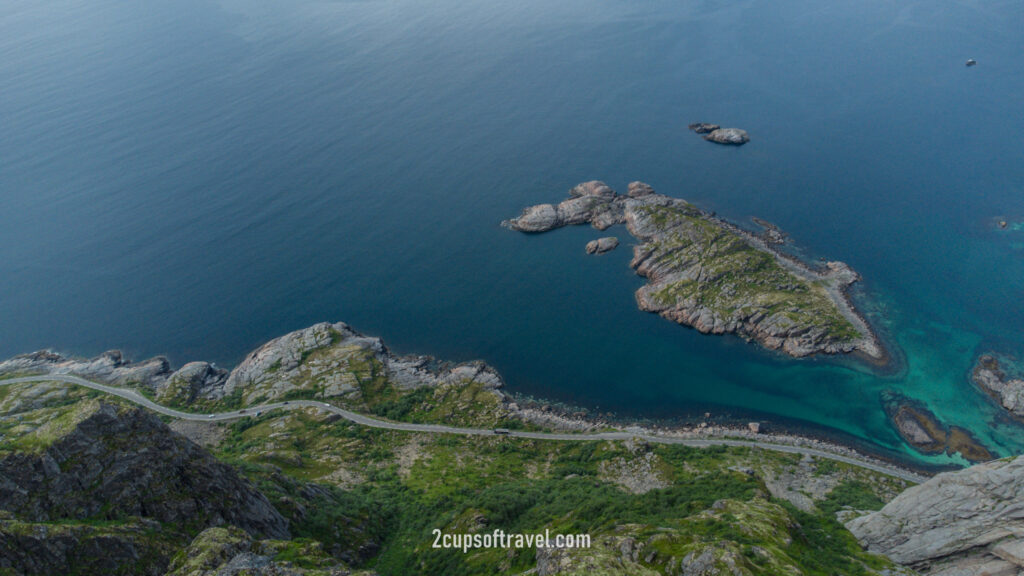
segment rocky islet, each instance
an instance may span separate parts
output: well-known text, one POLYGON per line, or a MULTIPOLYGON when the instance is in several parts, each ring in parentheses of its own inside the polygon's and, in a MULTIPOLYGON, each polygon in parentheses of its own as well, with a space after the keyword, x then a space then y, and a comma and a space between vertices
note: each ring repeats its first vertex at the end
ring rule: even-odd
POLYGON ((706 123, 694 123, 687 127, 692 131, 703 136, 705 140, 719 144, 735 146, 740 146, 749 142, 750 140, 749 134, 744 130, 736 128, 723 128, 716 124, 706 123))
POLYGON ((1024 379, 1011 376, 1007 374, 999 358, 993 354, 985 354, 980 356, 972 372, 972 379, 975 384, 994 399, 1002 408, 1019 421, 1024 421, 1024 379))
POLYGON ((860 277, 842 262, 829 262, 817 270, 771 250, 770 243, 682 200, 659 194, 644 182, 631 182, 626 195, 619 195, 602 181, 589 181, 571 188, 568 199, 558 204, 542 204, 526 208, 520 216, 503 222, 504 227, 523 232, 539 233, 570 225, 590 224, 600 231, 622 223, 639 242, 634 246, 631 267, 649 282, 635 293, 638 307, 705 333, 719 334, 732 333, 795 357, 858 352, 880 364, 887 358, 883 346, 865 320, 853 307, 844 291, 860 277))

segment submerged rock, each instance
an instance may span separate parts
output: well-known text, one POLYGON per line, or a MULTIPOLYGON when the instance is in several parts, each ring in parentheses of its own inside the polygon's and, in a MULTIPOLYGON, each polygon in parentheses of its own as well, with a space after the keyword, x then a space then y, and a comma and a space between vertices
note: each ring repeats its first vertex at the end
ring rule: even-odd
POLYGON ((750 141, 748 133, 744 130, 733 128, 719 128, 705 135, 703 139, 720 144, 737 146, 742 145, 750 141))
POLYGON ((890 392, 883 396, 885 409, 897 431, 906 442, 923 454, 944 454, 953 455, 958 453, 965 459, 972 462, 982 462, 992 459, 992 454, 965 429, 955 426, 948 426, 942 422, 930 411, 923 406, 899 394, 890 392))
POLYGON ((615 237, 604 237, 599 239, 588 242, 585 248, 586 254, 602 254, 618 247, 619 243, 618 239, 615 237))

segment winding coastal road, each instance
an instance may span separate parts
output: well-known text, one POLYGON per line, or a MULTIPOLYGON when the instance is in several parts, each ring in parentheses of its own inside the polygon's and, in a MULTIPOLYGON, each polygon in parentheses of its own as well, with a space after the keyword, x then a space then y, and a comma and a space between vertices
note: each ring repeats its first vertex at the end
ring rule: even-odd
MULTIPOLYGON (((352 422, 374 428, 421 433, 470 435, 475 436, 496 436, 495 429, 455 427, 436 424, 421 424, 397 422, 373 418, 323 402, 304 400, 268 403, 233 411, 209 414, 201 414, 178 411, 158 404, 133 390, 96 383, 77 376, 62 374, 45 375, 0 379, 0 385, 39 382, 60 382, 82 386, 119 397, 163 415, 184 420, 215 422, 236 419, 275 409, 291 409, 311 407, 340 416, 352 422)), ((510 430, 502 436, 540 440, 571 441, 622 440, 638 438, 654 443, 683 445, 695 447, 725 446, 758 448, 830 459, 906 480, 915 483, 922 483, 929 478, 900 468, 814 448, 776 443, 718 438, 686 438, 621 431, 588 433, 565 433, 510 430)))

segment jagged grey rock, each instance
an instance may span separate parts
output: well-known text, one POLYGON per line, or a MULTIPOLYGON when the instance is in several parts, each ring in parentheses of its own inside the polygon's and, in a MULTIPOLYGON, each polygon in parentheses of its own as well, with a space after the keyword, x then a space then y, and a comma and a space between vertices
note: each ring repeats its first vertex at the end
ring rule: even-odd
POLYGON ((529 207, 517 218, 503 222, 505 226, 523 232, 544 232, 563 226, 589 223, 599 231, 624 221, 623 204, 617 200, 617 195, 611 188, 601 181, 589 181, 576 186, 569 191, 570 198, 557 205, 543 204, 529 207))
POLYGON ((742 129, 732 128, 719 128, 705 135, 703 139, 720 144, 737 146, 742 145, 750 141, 748 133, 742 129))
POLYGON ((848 521, 846 526, 868 550, 883 554, 904 565, 927 565, 939 560, 946 564, 942 570, 971 570, 989 563, 996 567, 1007 561, 1014 563, 1024 537, 1024 456, 977 465, 961 471, 940 474, 922 484, 906 490, 880 510, 848 521))
POLYGON ((134 385, 147 387, 155 391, 172 373, 169 363, 165 357, 157 357, 138 363, 127 362, 119 350, 110 350, 91 360, 72 359, 50 351, 42 351, 16 356, 0 363, 0 374, 22 373, 27 374, 45 373, 62 374, 73 374, 118 386, 134 385))

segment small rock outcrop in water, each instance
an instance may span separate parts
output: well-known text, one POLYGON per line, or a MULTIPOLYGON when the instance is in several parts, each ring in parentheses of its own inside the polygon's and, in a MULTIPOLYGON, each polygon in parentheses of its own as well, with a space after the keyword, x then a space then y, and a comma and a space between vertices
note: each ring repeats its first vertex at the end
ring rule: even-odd
POLYGON ((601 254, 613 250, 620 244, 616 237, 604 237, 599 239, 588 242, 585 248, 586 253, 591 254, 601 254))
POLYGON ((765 231, 761 236, 761 237, 766 243, 778 245, 785 244, 786 240, 786 235, 777 225, 757 217, 752 217, 751 220, 765 231))
POLYGON ((717 124, 703 123, 696 123, 688 125, 688 128, 698 134, 707 134, 719 129, 721 127, 717 124))
POLYGON ((1015 576, 1024 570, 1024 470, 1024 456, 1009 460, 1003 460, 976 465, 965 470, 940 474, 920 485, 907 489, 879 511, 846 521, 846 526, 869 551, 884 554, 896 562, 915 567, 923 573, 933 576, 1005 575, 1015 576))
POLYGON ((994 355, 987 354, 980 357, 972 373, 972 380, 981 388, 998 402, 1000 406, 1019 419, 1024 419, 1024 380, 1010 377, 1004 372, 999 361, 994 355))
POLYGON ((515 229, 524 232, 543 232, 568 225, 591 223, 597 230, 603 230, 622 221, 623 217, 622 206, 613 202, 617 194, 603 182, 593 181, 577 185, 570 192, 570 198, 557 205, 541 204, 526 209, 516 221, 515 229))
POLYGON ((871 331, 842 294, 846 287, 859 278, 845 263, 829 262, 824 270, 815 271, 772 252, 762 240, 681 200, 655 193, 651 187, 638 181, 630 184, 627 196, 618 195, 603 182, 591 181, 572 188, 569 199, 557 205, 546 204, 526 208, 520 217, 503 222, 505 227, 524 232, 543 232, 567 225, 588 223, 602 230, 614 224, 624 224, 641 243, 635 247, 631 266, 649 282, 635 294, 639 307, 705 333, 734 333, 796 357, 820 353, 844 353, 858 351, 880 360, 885 354, 871 331))
POLYGON ((743 130, 735 128, 720 128, 709 133, 703 136, 705 140, 721 144, 739 146, 744 144, 750 141, 748 133, 743 130))
POLYGON ((923 454, 944 454, 952 455, 958 453, 965 459, 972 462, 982 462, 992 459, 991 453, 972 436, 967 430, 957 426, 946 426, 930 411, 923 406, 897 393, 890 392, 883 395, 885 410, 900 436, 909 444, 923 454))

